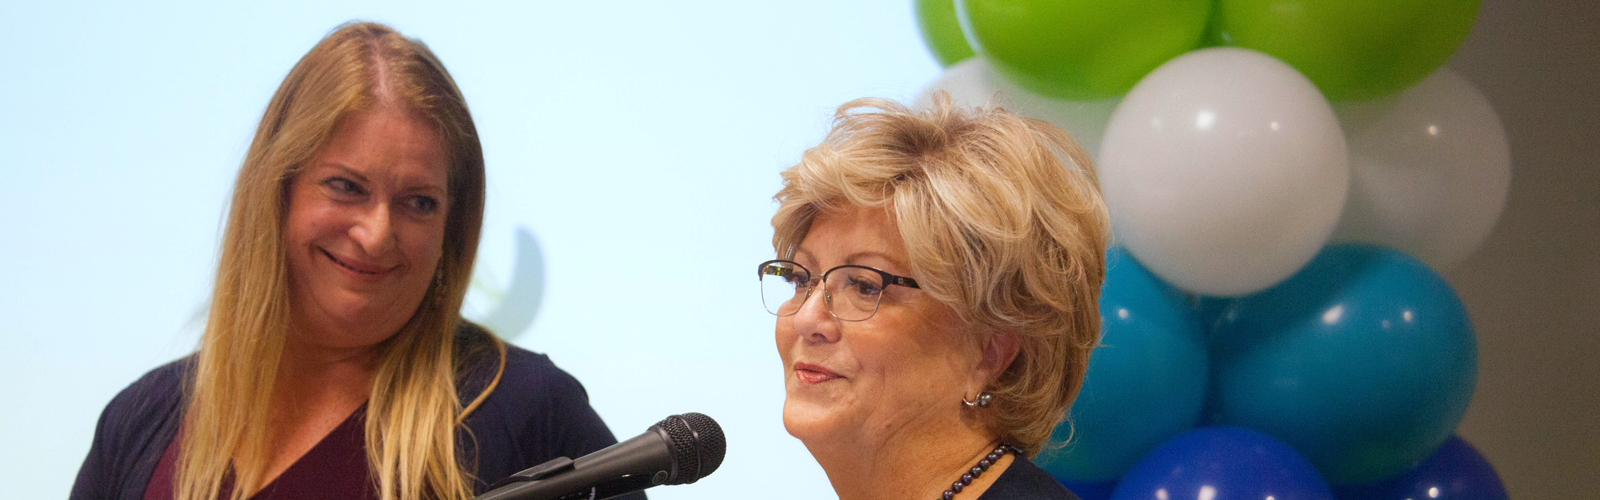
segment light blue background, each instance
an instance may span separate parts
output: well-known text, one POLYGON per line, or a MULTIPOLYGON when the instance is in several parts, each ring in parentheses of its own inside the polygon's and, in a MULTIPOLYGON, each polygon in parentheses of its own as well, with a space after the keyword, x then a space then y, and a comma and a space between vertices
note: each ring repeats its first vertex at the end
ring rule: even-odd
MULTIPOLYGON (((696 485, 652 489, 656 498, 826 498, 833 495, 819 467, 781 425, 782 377, 772 338, 772 319, 761 307, 752 267, 771 255, 769 219, 780 171, 823 135, 834 107, 858 96, 910 99, 940 71, 920 45, 909 2, 537 2, 458 6, 451 2, 368 3, 320 2, 239 7, 217 3, 142 5, 10 1, 0 4, 0 345, 0 497, 63 498, 87 450, 98 413, 113 395, 144 372, 192 350, 202 321, 197 315, 209 295, 223 213, 233 177, 266 102, 292 64, 331 28, 348 19, 380 20, 428 43, 452 71, 475 114, 488 161, 490 197, 477 277, 487 290, 505 286, 512 273, 515 229, 525 227, 539 239, 545 262, 544 301, 530 329, 514 337, 517 344, 547 354, 587 385, 592 402, 620 438, 632 436, 668 414, 697 410, 717 418, 729 436, 727 460, 715 475, 696 485)), ((474 293, 468 316, 486 311, 485 293, 474 293)))

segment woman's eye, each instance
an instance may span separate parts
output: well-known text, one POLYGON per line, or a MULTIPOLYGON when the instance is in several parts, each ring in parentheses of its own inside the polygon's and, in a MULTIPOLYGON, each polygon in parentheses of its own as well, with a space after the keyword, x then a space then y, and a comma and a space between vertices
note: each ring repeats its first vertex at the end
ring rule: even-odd
POLYGON ((353 181, 342 177, 333 177, 324 181, 324 185, 328 187, 337 193, 351 195, 357 195, 364 194, 364 190, 360 185, 353 181))
POLYGON ((432 197, 424 196, 414 196, 409 201, 411 208, 421 213, 430 214, 434 212, 438 209, 438 201, 432 197))
POLYGON ((856 279, 852 278, 848 284, 848 287, 859 294, 866 296, 874 296, 881 292, 881 287, 875 283, 869 281, 856 279))

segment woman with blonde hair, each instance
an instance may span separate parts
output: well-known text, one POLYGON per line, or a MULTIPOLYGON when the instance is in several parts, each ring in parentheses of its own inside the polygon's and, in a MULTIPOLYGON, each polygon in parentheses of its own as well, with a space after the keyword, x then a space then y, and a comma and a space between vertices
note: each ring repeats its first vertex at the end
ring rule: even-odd
POLYGON ((940 92, 929 110, 915 111, 885 100, 860 100, 841 106, 830 134, 783 174, 773 241, 779 259, 759 265, 764 304, 777 318, 776 339, 785 374, 784 426, 815 456, 841 500, 924 499, 1073 499, 1077 498, 1027 459, 1038 453, 1078 392, 1099 330, 1098 302, 1109 235, 1108 219, 1087 154, 1064 132, 1046 123, 996 110, 957 111, 940 92))
POLYGON ((459 318, 479 240, 485 189, 483 153, 468 108, 450 75, 426 46, 383 25, 351 22, 330 33, 294 66, 267 107, 235 183, 207 325, 196 354, 151 371, 112 400, 99 420, 94 441, 71 493, 71 499, 304 499, 463 500, 509 474, 559 456, 578 457, 616 442, 589 405, 583 387, 544 357, 507 345, 491 333, 459 318))

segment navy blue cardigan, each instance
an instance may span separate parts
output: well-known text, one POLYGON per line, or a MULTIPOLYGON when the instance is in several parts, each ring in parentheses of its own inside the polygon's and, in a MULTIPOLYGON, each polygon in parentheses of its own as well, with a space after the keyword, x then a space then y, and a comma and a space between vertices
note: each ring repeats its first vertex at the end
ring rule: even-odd
POLYGON ((1037 466, 1027 459, 1017 456, 1010 466, 1001 475, 977 500, 1080 500, 1080 498, 1056 480, 1047 472, 1037 466))
MULTIPOLYGON (((511 474, 561 456, 576 458, 616 443, 616 439, 589 404, 586 391, 576 379, 555 366, 547 356, 507 345, 506 370, 495 391, 468 418, 464 429, 458 436, 463 460, 477 478, 476 492, 482 493, 488 485, 511 474)), ((192 355, 150 371, 115 397, 106 407, 98 422, 92 445, 68 497, 73 500, 140 500, 159 461, 177 431, 181 420, 184 379, 193 361, 192 355)), ((486 332, 465 321, 457 338, 460 392, 464 405, 481 393, 498 370, 498 356, 486 332)), ((643 500, 642 493, 628 498, 643 500)))

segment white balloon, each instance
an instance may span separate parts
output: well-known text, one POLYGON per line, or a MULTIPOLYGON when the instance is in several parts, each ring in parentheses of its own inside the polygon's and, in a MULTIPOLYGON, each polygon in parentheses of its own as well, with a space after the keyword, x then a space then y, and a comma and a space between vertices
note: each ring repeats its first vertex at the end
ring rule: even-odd
POLYGON ((1333 239, 1381 244, 1405 251, 1441 273, 1465 260, 1487 237, 1505 205, 1511 177, 1511 159, 1505 131, 1491 104, 1472 84, 1448 68, 1442 68, 1426 80, 1392 98, 1370 103, 1342 104, 1336 109, 1348 135, 1352 174, 1351 193, 1333 239))
POLYGON ((1091 156, 1095 158, 1107 124, 1120 99, 1084 102, 1066 101, 1043 96, 1026 91, 997 74, 983 57, 975 56, 947 68, 943 74, 923 90, 916 102, 919 107, 930 104, 933 91, 943 90, 949 93, 954 104, 961 107, 1000 107, 1020 115, 1045 120, 1069 132, 1091 156))
POLYGON ((980 56, 974 56, 947 67, 939 77, 927 85, 918 96, 914 106, 925 108, 931 104, 931 96, 934 91, 943 90, 949 94, 954 105, 961 107, 989 107, 998 105, 999 88, 997 83, 1003 80, 991 70, 987 62, 980 56))
POLYGON ((1143 78, 1124 98, 1108 125, 1101 151, 1100 180, 1118 240, 1148 268, 1179 288, 1206 295, 1239 296, 1269 287, 1301 269, 1327 241, 1341 213, 1349 183, 1345 140, 1333 110, 1313 84, 1290 66, 1260 52, 1234 48, 1213 48, 1193 51, 1168 61, 1143 78))

